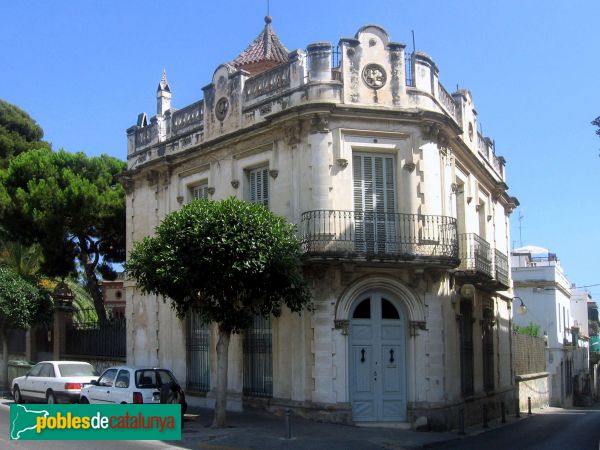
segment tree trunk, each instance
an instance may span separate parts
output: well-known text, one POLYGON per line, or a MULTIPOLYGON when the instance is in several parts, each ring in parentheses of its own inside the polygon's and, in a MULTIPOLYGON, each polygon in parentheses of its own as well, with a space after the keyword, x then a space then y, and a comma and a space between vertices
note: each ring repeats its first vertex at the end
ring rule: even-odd
POLYGON ((219 337, 216 348, 217 354, 217 376, 216 399, 214 415, 212 426, 214 428, 221 428, 226 426, 226 408, 227 396, 228 374, 228 349, 231 335, 231 331, 219 324, 219 337))
POLYGON ((4 366, 3 367, 3 389, 6 390, 10 389, 8 377, 8 361, 9 357, 8 350, 8 346, 9 332, 3 330, 1 334, 2 336, 2 342, 3 362, 4 366))
POLYGON ((82 238, 79 238, 80 242, 81 252, 80 262, 84 268, 87 290, 92 297, 94 302, 94 306, 101 326, 105 326, 108 322, 106 312, 104 306, 103 297, 95 271, 98 259, 97 257, 92 261, 90 260, 90 256, 83 247, 82 238))

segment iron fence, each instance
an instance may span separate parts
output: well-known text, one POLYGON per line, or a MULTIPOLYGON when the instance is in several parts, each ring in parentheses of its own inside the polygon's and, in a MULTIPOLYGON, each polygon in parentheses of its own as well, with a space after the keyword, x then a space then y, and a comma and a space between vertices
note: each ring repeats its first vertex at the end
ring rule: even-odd
POLYGON ((18 330, 11 330, 8 341, 8 354, 20 354, 25 353, 26 349, 26 330, 16 329, 18 330))
POLYGON ((272 397, 273 393, 272 366, 272 328, 271 319, 260 316, 256 316, 253 324, 246 332, 244 342, 243 393, 248 396, 263 397, 272 397))
POLYGON ((405 78, 406 86, 414 86, 414 63, 413 54, 411 53, 406 53, 405 56, 405 78))
POLYGON ((458 260, 458 252, 456 219, 451 217, 432 215, 391 213, 372 211, 315 210, 304 212, 301 219, 301 243, 303 252, 308 255, 331 257, 354 257, 404 259, 426 258, 458 260))
POLYGON ((66 354, 73 355, 111 357, 117 357, 121 358, 126 356, 126 318, 115 318, 108 321, 106 325, 101 326, 96 322, 92 322, 77 324, 66 328, 66 354))
POLYGON ((188 390, 202 392, 206 392, 210 390, 210 368, 209 364, 210 346, 210 329, 208 325, 202 321, 201 317, 197 312, 192 310, 188 313, 187 320, 186 330, 187 384, 188 390))
POLYGON ((340 62, 341 64, 340 57, 340 51, 339 46, 336 46, 332 48, 331 57, 331 65, 332 69, 335 69, 340 67, 340 62))
POLYGON ((492 276, 492 261, 490 244, 475 233, 465 233, 459 235, 459 255, 461 262, 458 270, 468 271, 472 271, 492 276))

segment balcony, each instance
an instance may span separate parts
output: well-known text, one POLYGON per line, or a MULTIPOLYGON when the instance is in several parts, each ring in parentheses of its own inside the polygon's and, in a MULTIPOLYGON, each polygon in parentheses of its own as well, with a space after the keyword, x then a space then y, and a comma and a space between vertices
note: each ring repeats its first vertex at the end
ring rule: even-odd
POLYGON ((475 233, 466 233, 458 235, 459 247, 459 252, 460 264, 457 270, 457 274, 464 276, 473 282, 481 281, 482 282, 492 279, 492 260, 490 244, 475 233))
POLYGON ((496 249, 492 250, 489 243, 475 233, 466 233, 458 235, 459 245, 459 254, 461 262, 456 272, 457 276, 463 278, 465 282, 469 282, 477 285, 484 290, 493 291, 504 290, 510 288, 509 279, 509 274, 508 257, 503 253, 496 249))
POLYGON ((508 256, 496 249, 494 251, 494 280, 496 284, 496 288, 499 290, 504 290, 510 288, 509 275, 508 256))
POLYGON ((456 267, 458 263, 458 249, 456 219, 451 217, 429 215, 333 210, 314 210, 302 213, 300 230, 301 236, 301 245, 305 260, 378 261, 400 262, 425 265, 432 264, 447 267, 456 267))

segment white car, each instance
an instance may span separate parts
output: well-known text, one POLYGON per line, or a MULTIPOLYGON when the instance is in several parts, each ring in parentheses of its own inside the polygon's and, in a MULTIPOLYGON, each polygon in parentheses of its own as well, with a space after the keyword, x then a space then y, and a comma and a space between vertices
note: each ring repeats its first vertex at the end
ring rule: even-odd
POLYGON ((42 361, 30 369, 26 375, 15 378, 12 383, 12 390, 15 403, 21 403, 27 400, 39 403, 45 402, 51 404, 63 402, 77 402, 80 396, 81 388, 97 379, 97 373, 94 367, 87 362, 71 361, 42 361))
POLYGON ((134 403, 160 403, 161 397, 161 389, 165 385, 172 387, 175 394, 165 401, 171 403, 180 403, 184 412, 186 406, 184 394, 171 371, 165 369, 144 367, 128 367, 120 366, 106 369, 99 378, 90 385, 83 387, 81 391, 80 403, 117 404, 134 403))

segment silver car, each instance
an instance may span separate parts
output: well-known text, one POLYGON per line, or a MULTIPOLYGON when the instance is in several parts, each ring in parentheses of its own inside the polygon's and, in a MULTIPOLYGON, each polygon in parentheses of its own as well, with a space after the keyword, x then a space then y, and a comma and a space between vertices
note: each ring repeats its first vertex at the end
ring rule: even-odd
POLYGON ((12 390, 15 402, 20 403, 27 400, 39 403, 45 402, 51 404, 65 402, 77 402, 80 396, 81 388, 86 385, 90 384, 97 379, 98 374, 93 366, 87 362, 73 361, 42 361, 34 366, 23 376, 15 378, 12 383, 12 390))

